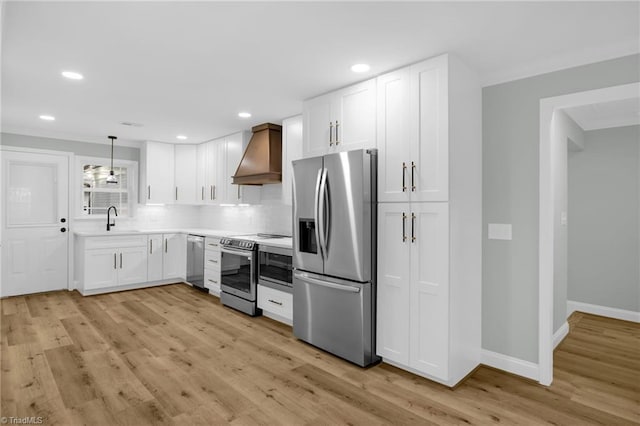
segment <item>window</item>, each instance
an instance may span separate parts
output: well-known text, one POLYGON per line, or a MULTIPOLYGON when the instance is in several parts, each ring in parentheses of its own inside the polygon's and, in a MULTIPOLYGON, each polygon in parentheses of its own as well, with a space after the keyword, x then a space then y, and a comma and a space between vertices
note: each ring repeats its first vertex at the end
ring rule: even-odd
POLYGON ((76 170, 81 171, 80 188, 80 193, 77 216, 81 218, 104 217, 109 206, 116 206, 119 216, 132 216, 136 198, 135 185, 137 174, 137 163, 133 161, 115 160, 113 169, 118 183, 106 183, 111 169, 109 159, 82 157, 76 157, 76 170))

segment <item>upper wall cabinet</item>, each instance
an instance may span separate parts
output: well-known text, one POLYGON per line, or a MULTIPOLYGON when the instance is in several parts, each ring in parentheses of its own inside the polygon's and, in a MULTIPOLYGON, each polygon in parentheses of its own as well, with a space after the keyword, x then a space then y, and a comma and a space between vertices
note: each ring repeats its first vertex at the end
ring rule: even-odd
POLYGON ((299 115, 283 120, 282 125, 282 151, 283 155, 282 168, 282 182, 283 202, 288 205, 292 205, 292 161, 302 158, 303 132, 303 117, 299 115))
POLYGON ((194 204, 198 203, 197 181, 197 145, 184 145, 176 144, 174 148, 175 160, 175 203, 180 204, 194 204))
POLYGON ((140 202, 144 204, 167 203, 173 203, 175 199, 174 173, 175 169, 174 144, 155 142, 147 142, 143 144, 141 151, 140 174, 140 202))
POLYGON ((450 85, 450 77, 451 73, 449 56, 443 55, 378 77, 377 125, 379 156, 379 202, 432 201, 449 201, 449 130, 452 125, 450 101, 465 101, 452 96, 460 90, 452 91, 451 87, 459 87, 457 81, 450 85))
POLYGON ((303 152, 303 157, 311 157, 334 152, 338 152, 364 148, 376 148, 376 80, 372 79, 312 99, 305 102, 303 108, 304 135, 303 152))

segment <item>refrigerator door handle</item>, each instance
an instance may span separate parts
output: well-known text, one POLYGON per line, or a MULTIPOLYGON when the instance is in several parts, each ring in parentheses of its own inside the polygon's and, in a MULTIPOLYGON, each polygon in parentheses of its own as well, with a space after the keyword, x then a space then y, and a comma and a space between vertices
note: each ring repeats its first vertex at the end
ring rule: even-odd
POLYGON ((328 257, 327 250, 328 252, 328 232, 330 224, 329 219, 330 214, 327 214, 328 199, 327 184, 327 176, 328 170, 324 168, 321 175, 319 192, 318 221, 317 229, 319 229, 321 250, 325 259, 328 257))
POLYGON ((313 284, 329 288, 347 292, 354 293, 359 293, 361 288, 353 286, 337 284, 317 279, 308 276, 303 274, 295 274, 295 277, 303 281, 313 284))
POLYGON ((324 257, 323 249, 320 237, 320 212, 319 208, 320 200, 320 187, 323 169, 319 169, 317 175, 315 190, 314 216, 315 224, 316 222, 315 230, 315 234, 316 240, 320 250, 320 255, 323 259, 324 257))

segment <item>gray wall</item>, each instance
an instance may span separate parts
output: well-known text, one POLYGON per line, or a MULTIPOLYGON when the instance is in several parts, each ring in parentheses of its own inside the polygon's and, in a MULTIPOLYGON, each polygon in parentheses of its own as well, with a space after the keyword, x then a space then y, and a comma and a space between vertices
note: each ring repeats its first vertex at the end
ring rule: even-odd
MULTIPOLYGON (((0 143, 4 146, 12 146, 28 148, 54 150, 59 151, 72 152, 77 155, 110 158, 110 145, 104 144, 89 143, 74 141, 33 136, 13 134, 9 133, 2 133, 0 143)), ((139 161, 140 155, 140 148, 117 146, 117 140, 114 149, 114 158, 125 160, 139 161)))
POLYGON ((555 72, 484 88, 483 93, 483 282, 482 328, 483 348, 489 350, 536 363, 538 358, 538 278, 539 186, 539 100, 543 98, 640 81, 640 55, 634 55, 555 72), (487 240, 487 223, 513 223, 513 241, 487 240))
POLYGON ((585 151, 569 153, 569 243, 568 300, 633 311, 640 311, 639 229, 639 170, 640 126, 623 127, 585 132, 585 151))

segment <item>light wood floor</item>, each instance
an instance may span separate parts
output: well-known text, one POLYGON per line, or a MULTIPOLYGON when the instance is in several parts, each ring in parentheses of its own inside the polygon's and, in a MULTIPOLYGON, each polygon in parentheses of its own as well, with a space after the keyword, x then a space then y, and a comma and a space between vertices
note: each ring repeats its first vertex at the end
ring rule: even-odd
POLYGON ((2 299, 1 356, 1 416, 42 416, 45 424, 133 425, 156 424, 370 424, 502 424, 611 425, 640 423, 640 327, 636 324, 582 314, 572 316, 570 336, 559 346, 555 356, 555 382, 548 388, 483 366, 454 391, 384 364, 363 370, 296 340, 288 327, 264 317, 253 319, 221 306, 217 299, 180 284, 84 298, 75 292, 58 292, 2 299))

